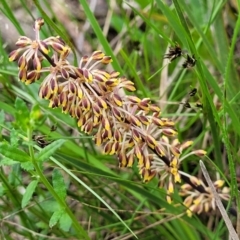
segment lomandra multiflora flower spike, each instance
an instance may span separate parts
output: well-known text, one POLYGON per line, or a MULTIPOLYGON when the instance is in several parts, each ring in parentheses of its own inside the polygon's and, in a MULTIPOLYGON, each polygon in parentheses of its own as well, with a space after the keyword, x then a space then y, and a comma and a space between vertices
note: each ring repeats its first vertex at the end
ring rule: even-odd
MULTIPOLYGON (((196 190, 192 185, 188 184, 183 184, 180 189, 180 195, 186 197, 184 201, 184 205, 188 208, 187 212, 188 216, 191 216, 193 212, 194 213, 201 214, 199 213, 206 212, 210 212, 214 210, 216 210, 216 203, 214 195, 209 187, 208 187, 204 184, 202 180, 195 177, 191 177, 191 181, 195 186, 203 188, 202 192, 196 190)), ((229 188, 224 186, 224 181, 222 180, 217 180, 213 183, 217 192, 219 197, 223 200, 229 201, 230 197, 230 190, 229 188)))
POLYGON ((82 57, 78 66, 71 65, 67 59, 70 49, 60 37, 51 37, 41 40, 39 32, 43 23, 43 19, 39 19, 35 21, 34 29, 36 36, 34 41, 24 36, 20 37, 16 44, 18 49, 9 54, 9 61, 18 61, 19 71, 19 79, 26 84, 30 84, 40 79, 41 73, 48 73, 39 89, 39 96, 44 99, 49 100, 49 108, 61 108, 64 113, 68 114, 77 120, 78 127, 85 133, 93 136, 94 141, 97 146, 101 146, 104 154, 117 155, 120 167, 131 167, 136 159, 140 174, 144 182, 148 182, 154 177, 159 177, 159 187, 163 187, 167 189, 167 201, 171 202, 170 196, 174 191, 174 185, 181 182, 181 175, 185 180, 189 179, 188 174, 180 171, 181 162, 187 157, 192 154, 204 156, 206 152, 201 150, 191 152, 184 156, 183 151, 190 146, 192 142, 179 143, 177 139, 177 132, 174 126, 174 122, 169 119, 161 117, 161 112, 159 107, 151 102, 149 98, 140 99, 134 95, 126 95, 123 90, 133 92, 136 90, 133 83, 124 77, 120 77, 118 71, 109 72, 102 70, 102 66, 111 63, 112 59, 101 51, 95 51, 89 56, 82 57), (51 65, 48 67, 42 67, 42 61, 47 61, 51 65))

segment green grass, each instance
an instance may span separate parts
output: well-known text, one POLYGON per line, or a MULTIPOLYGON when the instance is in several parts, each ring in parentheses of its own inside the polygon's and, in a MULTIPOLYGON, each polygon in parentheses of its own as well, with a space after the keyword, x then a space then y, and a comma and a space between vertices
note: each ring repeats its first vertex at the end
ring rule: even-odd
MULTIPOLYGON (((11 45, 11 30, 17 38, 32 31, 33 18, 43 17, 45 24, 40 37, 60 36, 72 49, 69 61, 77 65, 83 54, 91 55, 97 46, 113 59, 109 71, 115 70, 133 81, 137 90, 133 93, 140 98, 149 98, 162 108, 162 116, 174 119, 180 142, 192 140, 194 145, 185 154, 195 149, 205 149, 208 157, 202 157, 214 182, 219 176, 226 181, 226 185, 231 189, 231 200, 224 203, 230 208, 234 208, 233 200, 237 202, 236 213, 239 205, 237 168, 239 163, 240 129, 239 106, 240 100, 239 57, 239 41, 240 17, 233 5, 228 1, 182 1, 174 0, 171 6, 160 0, 131 1, 139 6, 117 0, 117 6, 112 6, 109 0, 105 7, 96 5, 96 11, 101 8, 107 10, 103 17, 93 13, 87 1, 80 0, 69 10, 67 5, 45 1, 13 1, 2 0, 0 4, 0 14, 9 21, 5 31, 0 36, 0 85, 1 89, 0 102, 0 188, 1 210, 0 216, 2 227, 0 233, 1 239, 57 239, 159 239, 215 239, 227 239, 229 233, 217 210, 210 213, 195 214, 190 218, 186 215, 179 189, 183 182, 176 184, 172 205, 166 202, 166 189, 159 188, 157 177, 148 183, 143 183, 136 163, 130 168, 118 168, 117 156, 102 154, 102 149, 95 146, 93 138, 80 131, 75 120, 58 109, 48 108, 48 102, 39 98, 38 91, 42 79, 31 85, 26 85, 18 81, 18 65, 8 61, 8 54, 17 47, 11 45), (196 65, 190 69, 182 69, 184 56, 170 63, 163 57, 177 42, 185 54, 195 55, 196 65), (48 146, 41 148, 31 139, 34 134, 47 136, 48 146), (66 21, 62 22, 57 10, 60 6, 62 13, 79 8, 71 16, 65 15, 66 21), (84 54, 78 49, 77 44, 81 33, 84 37, 84 54), (189 98, 189 93, 193 88, 197 88, 197 94, 189 98), (110 24, 107 34, 103 33, 104 24, 110 24), (55 132, 49 131, 52 125, 58 126, 55 132), (185 101, 189 101, 191 108, 184 107, 185 101), (25 20, 19 17, 18 11, 25 15, 25 20), (203 109, 196 107, 197 102, 202 103, 203 109), (83 28, 87 20, 89 27, 83 28), (48 4, 49 11, 45 11, 48 4)), ((181 168, 184 172, 203 179, 199 165, 199 157, 190 156, 183 161, 181 168)), ((235 227, 236 221, 235 216, 230 216, 235 227)))

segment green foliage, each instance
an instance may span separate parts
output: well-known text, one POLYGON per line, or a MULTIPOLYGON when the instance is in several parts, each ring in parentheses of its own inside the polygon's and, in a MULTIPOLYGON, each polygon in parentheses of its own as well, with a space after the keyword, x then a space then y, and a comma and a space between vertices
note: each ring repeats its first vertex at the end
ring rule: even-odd
POLYGON ((0 145, 0 154, 1 152, 2 156, 7 157, 7 158, 17 162, 25 162, 30 161, 30 158, 28 154, 24 151, 20 149, 18 149, 14 146, 11 146, 9 143, 5 142, 1 142, 0 145))
POLYGON ((62 230, 66 232, 68 232, 69 231, 72 224, 72 221, 68 214, 65 212, 64 211, 59 220, 59 225, 62 230))
POLYGON ((56 225, 62 216, 64 212, 64 210, 62 209, 58 209, 60 210, 55 211, 51 217, 49 223, 49 227, 51 228, 56 225))
POLYGON ((24 131, 26 131, 29 125, 29 119, 30 121, 29 114, 29 110, 25 103, 22 99, 18 98, 17 98, 14 106, 16 110, 15 114, 16 126, 23 130, 24 131))
POLYGON ((53 181, 53 187, 56 192, 62 200, 65 200, 66 196, 66 188, 64 180, 62 174, 61 176, 61 172, 57 169, 54 169, 53 173, 52 174, 52 179, 53 177, 52 183, 53 181))
POLYGON ((23 196, 22 202, 21 204, 22 208, 26 207, 31 199, 34 192, 38 184, 38 182, 39 181, 35 180, 31 182, 26 189, 26 191, 23 196))
POLYGON ((49 144, 49 145, 42 149, 38 152, 37 153, 35 157, 36 160, 40 162, 48 160, 50 156, 52 156, 61 145, 63 145, 65 141, 64 139, 60 139, 58 140, 57 140, 49 144))

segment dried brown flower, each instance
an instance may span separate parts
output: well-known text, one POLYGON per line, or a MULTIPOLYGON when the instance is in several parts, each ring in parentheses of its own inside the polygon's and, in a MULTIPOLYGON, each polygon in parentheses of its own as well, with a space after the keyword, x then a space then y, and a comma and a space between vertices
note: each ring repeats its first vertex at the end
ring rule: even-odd
MULTIPOLYGON (((183 184, 180 189, 180 195, 184 197, 185 197, 184 204, 188 209, 187 210, 187 215, 192 217, 192 213, 196 213, 199 214, 203 212, 209 212, 216 209, 216 202, 213 193, 212 193, 210 188, 205 185, 202 180, 192 176, 190 179, 194 185, 200 187, 204 189, 205 190, 201 192, 195 189, 192 185, 188 184, 183 184)), ((228 187, 224 187, 224 181, 222 180, 215 180, 214 185, 218 194, 221 199, 228 201, 230 198, 230 190, 228 187)))

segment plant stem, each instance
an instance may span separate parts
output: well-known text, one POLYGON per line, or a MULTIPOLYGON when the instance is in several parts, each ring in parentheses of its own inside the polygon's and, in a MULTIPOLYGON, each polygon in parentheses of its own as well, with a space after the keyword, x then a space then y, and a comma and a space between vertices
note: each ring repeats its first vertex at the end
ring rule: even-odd
MULTIPOLYGON (((29 145, 29 152, 31 160, 35 168, 37 174, 42 182, 55 199, 62 208, 64 209, 71 219, 74 227, 76 231, 77 236, 80 238, 85 237, 83 238, 87 240, 89 239, 90 240, 86 232, 78 222, 74 215, 70 209, 67 205, 65 201, 59 197, 59 196, 55 191, 52 186, 42 172, 34 156, 34 152, 33 147, 30 143, 29 145)), ((28 139, 32 139, 32 131, 29 127, 28 132, 28 139)))

